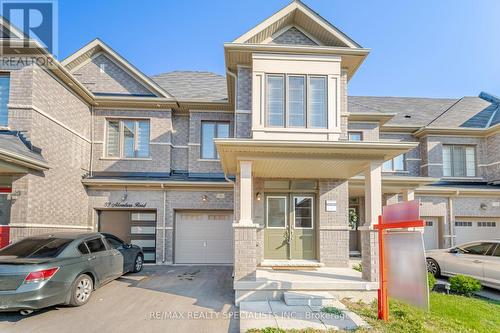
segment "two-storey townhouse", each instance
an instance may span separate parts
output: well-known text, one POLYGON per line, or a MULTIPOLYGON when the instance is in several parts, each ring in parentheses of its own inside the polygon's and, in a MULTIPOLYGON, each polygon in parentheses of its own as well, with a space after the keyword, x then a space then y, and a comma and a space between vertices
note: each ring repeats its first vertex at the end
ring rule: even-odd
MULTIPOLYGON (((377 283, 377 238, 373 228, 383 204, 419 198, 422 216, 428 221, 423 235, 427 248, 446 247, 465 240, 500 237, 499 139, 500 133, 498 99, 492 95, 446 99, 348 96, 348 84, 369 52, 300 1, 293 2, 229 44, 224 44, 226 76, 205 72, 171 72, 148 77, 98 38, 48 70, 28 65, 28 79, 19 84, 0 82, 11 91, 0 90, 9 129, 26 131, 22 137, 1 135, 12 140, 0 149, 2 165, 29 167, 24 174, 5 168, 2 189, 11 194, 2 197, 3 224, 10 226, 11 239, 42 232, 81 229, 111 232, 144 248, 146 261, 162 264, 234 264, 236 300, 275 298, 292 289, 324 290, 352 297, 373 296, 377 283), (40 82, 38 96, 29 89, 36 86, 32 72, 52 73, 53 83, 40 82), (349 257, 360 253, 364 262, 362 276, 349 268, 349 257), (11 102, 20 96, 37 96, 37 103, 11 102), (26 120, 44 115, 46 124, 33 131, 38 126, 26 120), (81 148, 81 167, 75 161, 75 153, 81 148), (79 98, 66 102, 66 91, 79 98), (11 160, 15 150, 24 159, 11 160), (292 274, 279 270, 294 265, 292 274), (16 183, 32 186, 23 192, 16 183), (59 91, 46 90, 57 83, 59 91), (34 107, 16 108, 17 104, 34 107)), ((22 72, 7 71, 12 78, 22 72)))

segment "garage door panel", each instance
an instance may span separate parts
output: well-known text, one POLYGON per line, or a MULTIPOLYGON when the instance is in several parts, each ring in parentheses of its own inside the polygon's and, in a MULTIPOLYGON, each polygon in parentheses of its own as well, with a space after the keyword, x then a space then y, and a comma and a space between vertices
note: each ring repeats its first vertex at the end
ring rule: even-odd
POLYGON ((460 244, 473 241, 482 240, 487 240, 496 238, 500 238, 500 219, 496 218, 478 218, 456 217, 455 224, 455 244, 460 244))
POLYGON ((228 264, 233 262, 233 241, 232 214, 228 212, 179 212, 176 214, 175 237, 175 262, 180 264, 184 263, 189 264, 228 264))
POLYGON ((424 217, 425 223, 424 232, 423 236, 425 248, 427 250, 437 249, 438 247, 438 228, 439 230, 438 222, 438 218, 434 217, 424 217))

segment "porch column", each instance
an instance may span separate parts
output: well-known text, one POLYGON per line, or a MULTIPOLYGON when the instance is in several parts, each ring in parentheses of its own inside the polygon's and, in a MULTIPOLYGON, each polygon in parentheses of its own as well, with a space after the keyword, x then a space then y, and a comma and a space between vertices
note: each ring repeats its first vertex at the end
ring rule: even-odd
POLYGON ((373 225, 378 224, 378 217, 381 213, 382 209, 382 200, 381 177, 382 161, 371 161, 365 171, 365 224, 359 228, 361 235, 362 269, 363 267, 362 278, 369 281, 378 281, 378 242, 377 231, 373 229, 373 225))
POLYGON ((403 197, 403 201, 411 201, 415 199, 415 193, 413 189, 407 189, 402 192, 403 197))
POLYGON ((235 282, 243 280, 255 280, 256 276, 257 260, 257 229, 258 225, 253 223, 252 216, 253 210, 252 165, 252 161, 239 161, 239 174, 237 177, 235 187, 235 217, 237 222, 233 223, 234 233, 234 278, 235 282))

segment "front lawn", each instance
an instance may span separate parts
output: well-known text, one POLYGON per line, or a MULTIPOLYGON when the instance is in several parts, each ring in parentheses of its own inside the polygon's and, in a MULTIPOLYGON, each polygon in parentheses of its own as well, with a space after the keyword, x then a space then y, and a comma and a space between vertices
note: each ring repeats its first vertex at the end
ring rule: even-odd
POLYGON ((448 295, 432 292, 430 295, 430 312, 424 312, 402 303, 394 301, 390 301, 390 319, 387 324, 377 320, 377 308, 376 303, 369 305, 358 303, 346 303, 349 308, 363 317, 374 329, 372 332, 434 332, 438 333, 443 332, 483 332, 487 333, 496 332, 500 332, 500 303, 476 298, 471 298, 455 295, 448 295))
MULTIPOLYGON (((482 332, 487 333, 500 332, 500 302, 491 301, 454 295, 448 295, 432 292, 430 296, 430 303, 431 309, 428 313, 402 303, 394 301, 390 302, 390 319, 388 323, 377 320, 377 307, 376 302, 371 304, 343 302, 353 311, 361 316, 372 326, 372 330, 359 330, 355 332, 400 333, 443 333, 482 332)), ((251 330, 250 332, 280 333, 284 332, 309 333, 320 332, 313 330, 296 330, 286 331, 275 329, 251 330)))

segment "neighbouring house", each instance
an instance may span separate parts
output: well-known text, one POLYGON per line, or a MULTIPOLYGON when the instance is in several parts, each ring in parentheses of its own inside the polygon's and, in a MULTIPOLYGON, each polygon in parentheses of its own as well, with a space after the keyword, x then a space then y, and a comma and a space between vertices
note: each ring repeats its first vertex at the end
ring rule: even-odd
POLYGON ((285 290, 332 290, 345 295, 373 294, 377 284, 377 236, 373 229, 383 205, 414 199, 420 200, 421 214, 426 221, 424 240, 427 249, 448 247, 466 241, 500 237, 500 99, 488 93, 456 99, 348 96, 348 84, 369 52, 300 1, 294 1, 235 40, 224 45, 226 74, 178 71, 148 77, 98 38, 64 60, 47 67, 15 60, 29 54, 50 59, 49 53, 2 21, 1 55, 15 61, 0 61, 0 227, 11 241, 30 235, 59 231, 94 230, 110 232, 145 249, 145 261, 160 264, 233 264, 236 300, 280 297, 285 290), (362 256, 363 273, 355 277, 349 267, 350 255, 362 256), (306 272, 320 266, 325 276, 312 276, 306 272), (295 265, 293 273, 278 270, 295 265))

